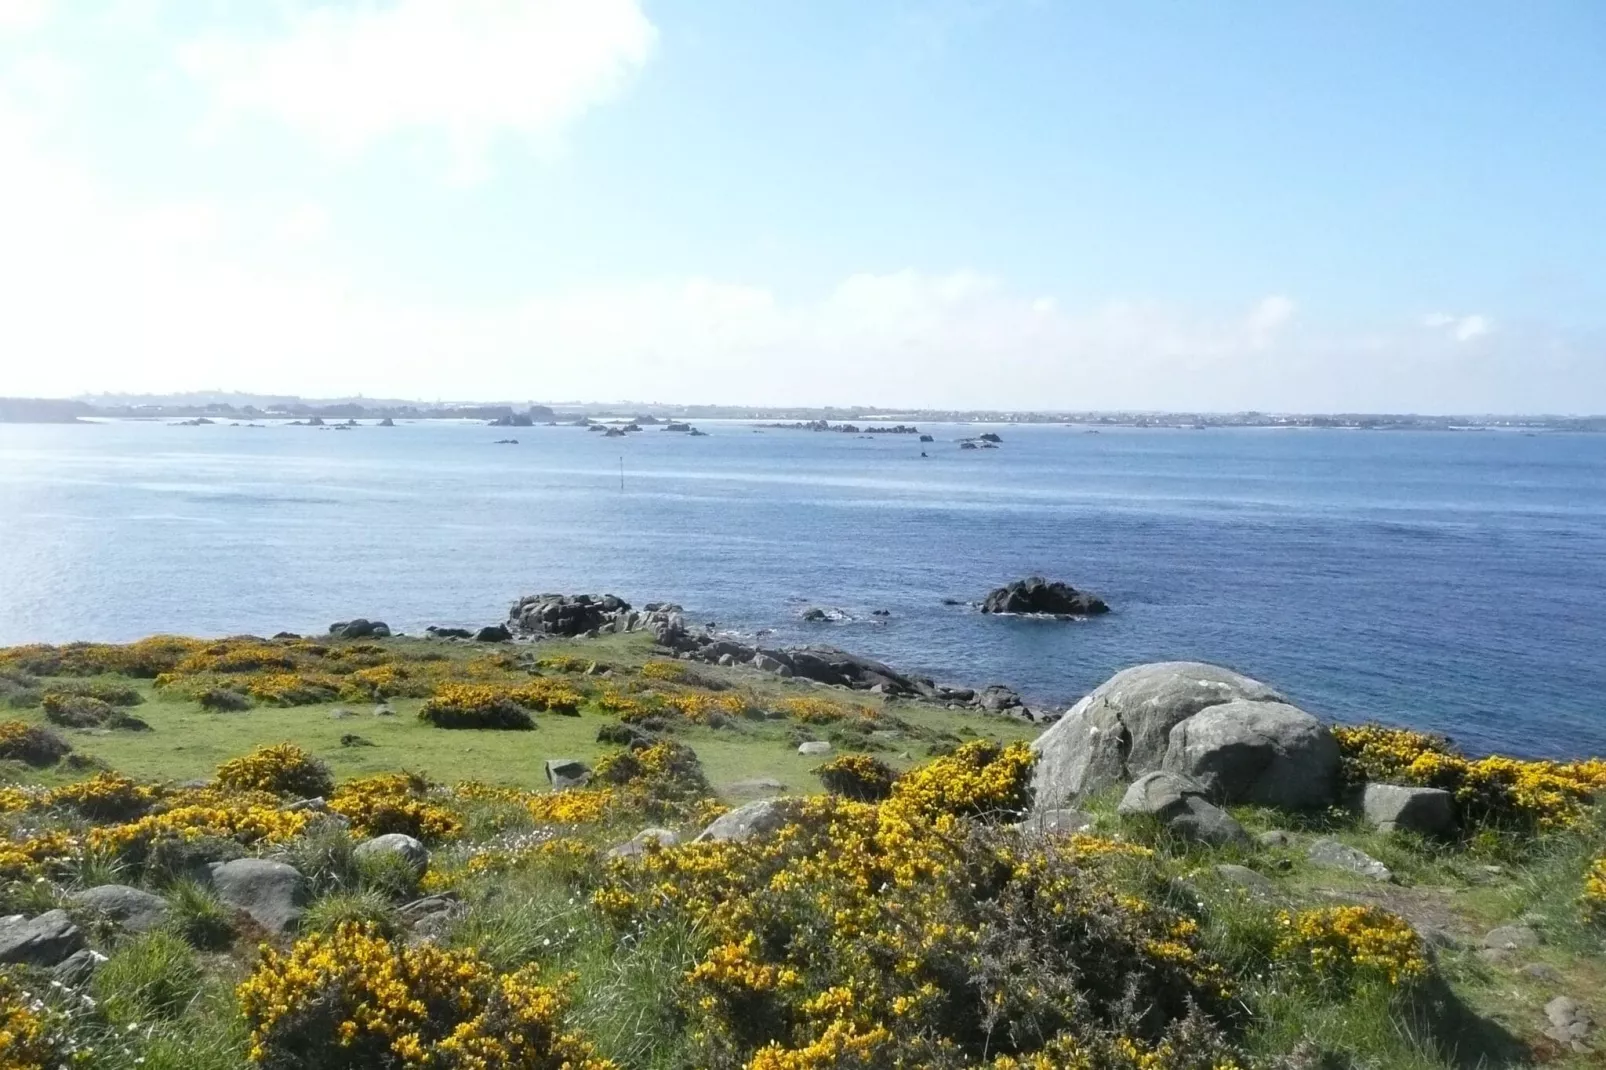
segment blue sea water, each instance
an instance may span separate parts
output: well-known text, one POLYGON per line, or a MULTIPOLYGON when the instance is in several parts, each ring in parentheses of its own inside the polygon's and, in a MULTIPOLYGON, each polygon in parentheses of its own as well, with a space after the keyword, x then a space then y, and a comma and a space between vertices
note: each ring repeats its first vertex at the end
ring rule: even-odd
POLYGON ((1040 702, 1069 703, 1123 665, 1192 657, 1229 665, 1276 685, 1309 710, 1344 720, 1375 718, 1446 732, 1471 749, 1538 755, 1606 754, 1606 436, 1244 429, 1199 431, 1003 426, 1001 450, 961 451, 954 441, 986 427, 930 425, 936 444, 706 422, 704 439, 650 429, 621 441, 572 427, 502 429, 450 422, 343 431, 114 422, 94 425, 0 425, 0 642, 130 639, 157 632, 220 634, 323 630, 330 621, 362 614, 402 629, 499 621, 519 593, 610 590, 635 601, 677 600, 697 619, 748 632, 774 628, 776 642, 827 641, 959 684, 1009 683, 1040 702), (1035 572, 1102 594, 1115 612, 1077 624, 988 617, 942 599, 978 599, 989 587, 1035 572), (806 625, 797 618, 806 605, 839 606, 860 619, 846 625, 806 625))

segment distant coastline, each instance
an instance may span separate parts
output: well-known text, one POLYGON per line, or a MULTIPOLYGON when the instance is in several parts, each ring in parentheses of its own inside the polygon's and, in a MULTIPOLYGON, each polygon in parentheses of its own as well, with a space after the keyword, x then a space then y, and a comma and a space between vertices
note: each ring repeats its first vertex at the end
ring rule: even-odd
POLYGON ((1432 431, 1508 430, 1562 432, 1606 432, 1606 415, 1345 413, 1106 411, 894 409, 874 406, 788 407, 616 403, 438 402, 361 398, 311 399, 289 396, 234 394, 181 394, 173 395, 90 395, 72 399, 0 398, 0 423, 75 423, 98 419, 178 419, 249 420, 263 419, 380 420, 477 419, 505 427, 586 418, 631 420, 639 423, 722 419, 767 421, 805 426, 851 422, 1059 424, 1077 426, 1200 429, 1225 428, 1315 428, 1432 431))

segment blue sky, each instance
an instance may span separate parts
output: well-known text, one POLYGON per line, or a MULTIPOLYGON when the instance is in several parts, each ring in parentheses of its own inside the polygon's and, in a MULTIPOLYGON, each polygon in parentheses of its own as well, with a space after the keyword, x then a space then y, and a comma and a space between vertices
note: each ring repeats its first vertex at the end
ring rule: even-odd
POLYGON ((1583 412, 1606 410, 1606 8, 1596 3, 1077 4, 1040 0, 887 0, 879 3, 586 0, 0 0, 0 317, 0 393, 207 389, 435 397, 1137 408, 1583 412))

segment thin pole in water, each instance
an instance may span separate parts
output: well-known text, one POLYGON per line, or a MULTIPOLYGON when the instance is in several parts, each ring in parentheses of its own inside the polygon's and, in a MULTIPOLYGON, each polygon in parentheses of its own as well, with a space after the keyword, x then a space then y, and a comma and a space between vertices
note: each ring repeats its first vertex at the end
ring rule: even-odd
POLYGON ((621 455, 619 460, 620 466, 620 486, 621 494, 624 490, 624 475, 623 456, 621 455))

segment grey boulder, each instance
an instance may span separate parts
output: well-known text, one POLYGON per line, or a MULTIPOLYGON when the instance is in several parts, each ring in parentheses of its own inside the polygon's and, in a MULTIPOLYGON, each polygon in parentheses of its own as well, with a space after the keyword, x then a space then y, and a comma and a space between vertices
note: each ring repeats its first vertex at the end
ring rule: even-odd
POLYGON ((76 893, 71 897, 73 901, 116 923, 119 927, 132 932, 146 932, 161 926, 169 915, 169 906, 162 897, 143 890, 121 885, 112 884, 90 888, 76 893))
POLYGON ((759 800, 745 805, 722 815, 699 834, 694 842, 743 842, 770 834, 782 828, 788 821, 787 808, 778 800, 759 800))
POLYGON ((295 868, 285 863, 255 858, 242 858, 214 865, 210 869, 211 882, 218 897, 225 905, 245 913, 270 934, 279 934, 291 929, 304 913, 309 894, 306 880, 295 868))
POLYGON ((1082 699, 1032 744, 1039 757, 1033 776, 1037 807, 1055 809, 1085 794, 1095 793, 1161 768, 1174 726, 1208 708, 1232 701, 1281 702, 1283 697, 1266 685, 1227 669, 1196 662, 1162 662, 1135 666, 1119 672, 1082 699))
POLYGON ((1379 783, 1367 783, 1362 790, 1361 807, 1363 814, 1370 823, 1384 831, 1408 831, 1430 836, 1446 834, 1454 830, 1456 823, 1454 799, 1451 793, 1442 789, 1379 783))
POLYGON ((643 830, 627 841, 609 849, 608 856, 614 858, 637 857, 645 853, 655 845, 659 847, 669 847, 677 845, 680 841, 679 835, 671 829, 652 827, 643 830))
POLYGON ((106 960, 106 956, 89 948, 84 948, 67 957, 51 969, 51 976, 53 980, 69 988, 78 988, 88 983, 106 960))
POLYGON ((84 947, 86 939, 64 910, 55 909, 30 919, 19 915, 0 919, 0 964, 20 964, 47 968, 57 965, 84 947))
POLYGON ((1324 867, 1343 870, 1380 882, 1387 882, 1393 879, 1392 871, 1383 863, 1360 850, 1328 838, 1321 838, 1311 843, 1307 851, 1309 861, 1324 867))
POLYGON ((1200 782, 1213 799, 1297 809, 1317 808, 1332 801, 1338 782, 1340 754, 1335 736, 1312 715, 1282 702, 1237 700, 1210 707, 1172 727, 1162 767, 1200 782))
POLYGON ((798 754, 808 756, 817 756, 831 753, 832 745, 827 741, 806 741, 798 746, 798 754))
POLYGON ((593 771, 589 766, 576 759, 564 758, 560 759, 548 759, 545 763, 545 775, 554 788, 558 790, 584 787, 592 779, 593 771))
POLYGON ((421 841, 409 835, 400 833, 390 833, 371 838, 356 846, 353 853, 357 859, 369 859, 393 856, 401 858, 420 876, 428 867, 430 858, 429 851, 421 841))
POLYGON ((1201 785, 1175 774, 1159 771, 1142 776, 1131 784, 1118 806, 1118 813, 1124 816, 1151 815, 1162 821, 1168 830, 1182 838, 1212 845, 1246 845, 1250 842, 1247 833, 1235 819, 1208 801, 1201 785))

